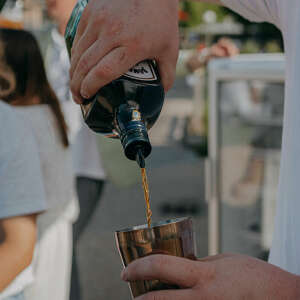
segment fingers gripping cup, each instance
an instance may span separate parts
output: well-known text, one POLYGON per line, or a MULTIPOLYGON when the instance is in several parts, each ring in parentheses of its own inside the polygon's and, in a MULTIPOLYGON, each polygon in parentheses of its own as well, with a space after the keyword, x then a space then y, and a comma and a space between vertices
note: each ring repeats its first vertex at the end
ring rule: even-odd
MULTIPOLYGON (((146 225, 138 226, 118 231, 115 234, 117 245, 124 267, 136 259, 150 255, 157 254, 163 254, 177 256, 192 259, 196 259, 196 250, 193 226, 191 218, 179 218, 153 224, 150 228, 146 225)), ((158 290, 175 289, 179 287, 167 284, 157 280, 148 280, 146 281, 138 281, 130 282, 130 288, 133 298, 151 291, 158 290)))

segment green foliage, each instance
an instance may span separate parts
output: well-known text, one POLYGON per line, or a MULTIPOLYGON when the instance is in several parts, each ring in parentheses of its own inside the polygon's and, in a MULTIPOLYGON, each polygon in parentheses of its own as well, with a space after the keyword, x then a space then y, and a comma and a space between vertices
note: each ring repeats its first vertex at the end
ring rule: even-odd
MULTIPOLYGON (((184 18, 179 23, 182 30, 182 36, 187 37, 187 32, 193 31, 193 28, 202 23, 205 12, 209 10, 214 11, 217 17, 217 22, 222 22, 225 18, 229 17, 236 22, 242 24, 244 27, 244 31, 242 35, 233 37, 240 39, 243 45, 241 48, 241 53, 254 53, 263 51, 270 52, 278 52, 282 51, 283 43, 280 31, 272 24, 264 23, 252 23, 227 8, 211 4, 189 1, 180 1, 181 16, 184 18)), ((182 48, 188 48, 187 44, 182 48)))
POLYGON ((251 39, 249 39, 245 42, 244 42, 240 50, 242 54, 243 53, 244 54, 259 53, 261 48, 259 44, 255 40, 251 39))
POLYGON ((189 1, 182 1, 179 8, 188 14, 188 20, 180 22, 180 26, 183 27, 191 27, 196 26, 202 23, 203 21, 203 15, 207 10, 211 10, 216 12, 217 16, 217 21, 222 21, 224 17, 226 14, 225 9, 221 7, 216 5, 189 1))
POLYGON ((245 30, 245 34, 250 36, 263 38, 269 40, 275 40, 281 44, 282 44, 282 40, 280 31, 272 24, 268 23, 254 23, 250 22, 244 18, 230 10, 226 8, 223 9, 226 15, 230 15, 235 21, 244 25, 245 30))
POLYGON ((267 36, 278 37, 279 33, 278 29, 274 26, 268 23, 256 24, 255 25, 232 11, 226 8, 217 5, 197 2, 191 1, 180 1, 180 9, 186 13, 187 13, 188 19, 185 21, 181 21, 180 24, 181 27, 193 27, 203 23, 203 16, 206 11, 209 10, 216 12, 217 18, 217 22, 222 22, 226 16, 231 16, 235 21, 244 25, 247 33, 254 34, 263 34, 267 36))

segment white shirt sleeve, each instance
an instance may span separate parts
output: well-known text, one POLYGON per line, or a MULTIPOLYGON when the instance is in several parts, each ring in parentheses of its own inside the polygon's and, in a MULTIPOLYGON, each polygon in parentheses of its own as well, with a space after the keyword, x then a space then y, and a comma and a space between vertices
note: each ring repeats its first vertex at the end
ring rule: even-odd
POLYGON ((222 3, 227 7, 231 9, 247 19, 254 22, 267 22, 275 24, 278 27, 280 27, 279 13, 278 8, 278 1, 287 1, 285 0, 221 0, 222 3))

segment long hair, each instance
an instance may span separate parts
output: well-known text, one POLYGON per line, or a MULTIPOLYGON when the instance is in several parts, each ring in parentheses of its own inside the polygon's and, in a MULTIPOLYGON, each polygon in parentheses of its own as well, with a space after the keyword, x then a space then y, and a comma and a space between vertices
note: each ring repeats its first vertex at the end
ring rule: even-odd
POLYGON ((16 100, 18 100, 16 105, 30 105, 26 102, 34 98, 38 98, 40 104, 45 104, 49 105, 56 119, 62 142, 65 147, 68 147, 69 143, 67 132, 67 126, 57 97, 50 85, 47 78, 41 53, 37 42, 34 36, 30 33, 24 30, 6 29, 0 28, 0 41, 3 45, 2 61, 1 64, 10 69, 15 78, 14 89, 7 95, 1 96, 2 100, 11 104, 16 100))

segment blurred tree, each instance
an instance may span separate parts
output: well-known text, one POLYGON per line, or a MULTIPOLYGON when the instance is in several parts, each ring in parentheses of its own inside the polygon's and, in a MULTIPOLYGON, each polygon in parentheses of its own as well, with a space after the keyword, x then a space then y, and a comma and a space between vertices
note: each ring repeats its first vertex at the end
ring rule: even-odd
MULTIPOLYGON (((245 39, 251 38, 256 40, 259 44, 264 45, 268 45, 271 41, 278 44, 277 49, 278 50, 283 50, 283 42, 281 33, 278 29, 277 27, 272 24, 266 23, 254 23, 250 22, 244 18, 229 9, 225 8, 223 8, 223 10, 226 15, 230 15, 235 21, 240 23, 243 24, 245 29, 244 36, 245 39)), ((275 50, 275 46, 273 44, 272 50, 275 50)))
POLYGON ((180 8, 179 23, 181 27, 193 27, 198 25, 202 23, 203 21, 203 17, 204 13, 208 10, 211 10, 215 12, 217 16, 217 21, 222 21, 226 13, 222 7, 211 4, 208 4, 190 1, 182 1, 180 4, 180 8), (181 20, 180 16, 184 16, 183 20, 182 18, 181 20))
MULTIPOLYGON (((214 11, 217 17, 216 22, 220 22, 224 21, 224 19, 229 17, 235 21, 244 25, 245 30, 242 36, 238 37, 241 41, 246 42, 249 40, 254 40, 258 44, 258 48, 263 51, 267 48, 272 50, 272 52, 276 50, 274 43, 278 43, 277 49, 282 51, 283 47, 283 43, 280 31, 272 24, 264 23, 252 23, 248 21, 239 15, 228 9, 220 6, 190 1, 180 1, 179 24, 183 31, 183 32, 187 32, 184 30, 192 30, 192 28, 202 23, 205 12, 209 10, 214 11), (269 46, 270 41, 271 41, 274 45, 271 47, 269 46), (268 44, 268 47, 264 46, 268 44)), ((251 49, 253 45, 248 43, 251 49)), ((236 36, 231 38, 237 38, 236 36)))

